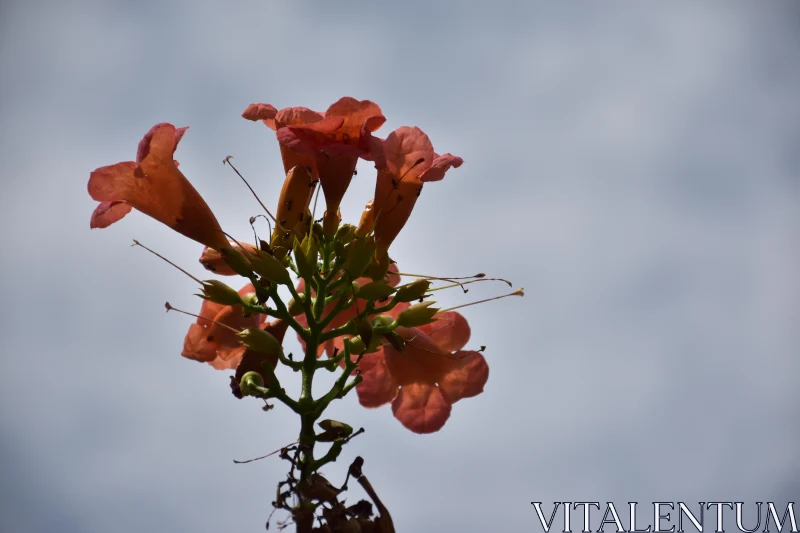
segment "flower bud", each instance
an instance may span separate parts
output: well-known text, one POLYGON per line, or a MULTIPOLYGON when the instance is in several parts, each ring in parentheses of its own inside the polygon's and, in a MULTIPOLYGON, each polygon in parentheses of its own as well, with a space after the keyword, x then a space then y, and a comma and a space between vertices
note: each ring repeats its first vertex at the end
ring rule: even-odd
POLYGON ((281 262, 273 256, 265 252, 258 250, 250 261, 255 272, 262 277, 272 282, 279 284, 288 285, 292 283, 291 277, 288 271, 281 262))
POLYGON ((325 431, 316 436, 316 440, 319 442, 332 442, 335 440, 349 437, 353 432, 353 428, 347 424, 333 420, 327 419, 319 422, 318 425, 325 431))
POLYGON ((413 282, 399 287, 393 298, 394 301, 403 302, 411 302, 422 298, 429 288, 431 284, 431 282, 427 280, 417 280, 413 282))
POLYGON ((307 235, 302 242, 295 241, 293 250, 295 258, 295 264, 301 277, 307 280, 311 279, 316 271, 318 266, 317 262, 318 250, 315 238, 311 235, 307 235))
POLYGON ((373 329, 384 330, 388 330, 394 322, 394 318, 388 315, 378 315, 373 318, 372 325, 373 329))
POLYGON ((291 168, 288 172, 281 191, 276 216, 278 222, 273 236, 288 232, 293 232, 296 228, 305 218, 305 214, 314 191, 313 171, 309 166, 298 165, 291 168))
POLYGON ((252 266, 245 256, 238 250, 232 247, 225 247, 220 249, 220 254, 225 264, 231 268, 235 272, 241 276, 246 277, 250 277, 252 274, 252 266))
POLYGON ((350 339, 351 354, 359 355, 363 354, 366 349, 366 345, 360 336, 355 336, 350 339))
POLYGON ((255 328, 247 328, 237 334, 243 345, 255 351, 270 354, 276 354, 280 352, 282 348, 280 343, 273 335, 266 331, 257 327, 255 328))
POLYGON ((378 281, 374 281, 361 287, 358 296, 363 299, 368 301, 381 300, 390 296, 395 292, 394 288, 388 285, 382 280, 378 281))
POLYGON ((297 316, 303 314, 305 311, 304 303, 306 298, 304 294, 300 293, 297 300, 293 298, 289 301, 288 306, 288 310, 291 316, 297 316))
POLYGON ((383 254, 383 255, 375 257, 370 263, 366 269, 364 275, 369 278, 376 281, 383 280, 386 276, 391 262, 388 254, 383 254))
POLYGON ((262 376, 257 372, 251 371, 244 374, 239 384, 239 389, 244 396, 255 395, 259 395, 259 391, 258 388, 264 388, 264 382, 262 376))
POLYGON ((349 275, 354 279, 359 278, 372 260, 375 250, 375 246, 372 239, 362 238, 358 238, 349 244, 346 248, 346 252, 347 256, 344 268, 349 275))
POLYGON ((356 228, 350 224, 343 224, 339 226, 339 227, 334 237, 334 240, 342 242, 343 244, 347 244, 352 241, 355 237, 356 228))
POLYGON ((242 299, 236 290, 218 280, 207 280, 202 282, 203 285, 202 290, 203 294, 199 295, 203 299, 225 306, 241 305, 242 299))
POLYGON ((373 200, 369 200, 365 207, 364 211, 362 213, 359 224, 356 230, 356 236, 362 237, 367 235, 373 231, 375 222, 374 217, 373 200))
POLYGON ((396 321, 399 326, 406 327, 416 327, 428 324, 434 321, 433 317, 440 309, 429 307, 435 302, 421 302, 413 305, 401 312, 398 316, 396 321))

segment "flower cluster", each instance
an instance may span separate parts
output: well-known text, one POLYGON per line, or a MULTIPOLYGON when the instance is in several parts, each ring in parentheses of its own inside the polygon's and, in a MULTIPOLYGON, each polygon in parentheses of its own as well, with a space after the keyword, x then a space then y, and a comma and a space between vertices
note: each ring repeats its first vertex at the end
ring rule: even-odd
MULTIPOLYGON (((274 399, 294 410, 301 418, 298 467, 301 471, 300 484, 308 489, 321 466, 334 460, 350 436, 342 434, 327 438, 333 421, 318 422, 326 431, 318 435, 314 427, 329 403, 355 389, 362 405, 371 409, 390 403, 395 417, 412 432, 429 433, 442 429, 456 401, 480 394, 488 378, 488 366, 481 351, 463 350, 470 338, 470 326, 460 313, 434 307, 429 299, 442 281, 458 286, 484 280, 482 274, 457 280, 401 274, 388 250, 409 219, 425 183, 442 180, 449 169, 462 166, 462 159, 448 153, 438 155, 427 135, 417 127, 400 127, 383 138, 374 135, 386 121, 378 104, 344 96, 322 113, 298 106, 281 109, 260 102, 246 107, 243 118, 263 123, 275 131, 286 176, 273 213, 258 199, 274 225, 268 238, 242 243, 224 232, 210 208, 180 170, 174 154, 187 129, 164 123, 155 125, 140 141, 135 160, 98 168, 89 175, 88 192, 99 204, 91 215, 91 228, 104 228, 120 220, 135 208, 204 246, 199 263, 218 276, 244 276, 245 284, 239 291, 218 280, 198 281, 204 302, 186 334, 182 356, 236 372, 231 384, 235 395, 274 399), (373 162, 377 171, 374 191, 357 224, 343 223, 339 207, 354 175, 359 158, 373 162), (273 370, 280 363, 302 375, 302 392, 298 399, 288 397, 273 370), (340 375, 329 392, 315 399, 310 392, 314 373, 323 369, 340 375), (291 327, 304 349, 304 357, 296 359, 283 351, 284 336, 291 327), (320 186, 327 210, 315 221, 315 193, 320 186), (334 442, 323 458, 314 458, 314 443, 334 442)), ((301 488, 295 487, 301 501, 310 500, 301 488)))

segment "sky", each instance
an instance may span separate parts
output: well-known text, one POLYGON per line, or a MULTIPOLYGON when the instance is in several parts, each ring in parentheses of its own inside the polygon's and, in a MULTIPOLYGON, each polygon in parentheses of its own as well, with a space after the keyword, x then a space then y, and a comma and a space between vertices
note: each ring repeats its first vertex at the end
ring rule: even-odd
MULTIPOLYGON (((343 95, 376 101, 387 117, 381 136, 405 124, 422 127, 438 151, 463 156, 465 165, 427 187, 391 253, 405 271, 452 277, 480 272, 512 280, 527 296, 464 309, 472 329, 471 347, 484 346, 491 373, 483 395, 457 403, 442 432, 414 435, 393 419, 389 406, 366 411, 353 395, 332 404, 329 416, 366 429, 324 474, 339 484, 352 457, 364 456, 365 472, 391 511, 398 531, 540 531, 532 501, 776 501, 800 497, 800 387, 800 155, 800 8, 793 2, 616 3, 558 2, 368 2, 3 0, 0 7, 0 223, 7 238, 0 264, 0 530, 14 532, 262 531, 286 464, 275 458, 245 465, 231 463, 275 450, 295 440, 299 424, 284 407, 264 414, 256 402, 231 397, 228 374, 179 356, 190 318, 163 312, 163 303, 198 310, 194 282, 129 243, 136 238, 199 275, 201 247, 136 211, 109 229, 89 231, 88 175, 96 167, 133 159, 141 135, 159 121, 190 127, 175 156, 229 233, 247 238, 258 204, 221 160, 228 154, 266 202, 274 205, 283 177, 273 132, 239 116, 250 102, 323 109, 343 95)), ((374 168, 363 162, 342 206, 344 219, 354 221, 374 189, 374 168)), ((485 284, 467 294, 445 293, 441 301, 451 306, 502 293, 504 286, 485 284)))

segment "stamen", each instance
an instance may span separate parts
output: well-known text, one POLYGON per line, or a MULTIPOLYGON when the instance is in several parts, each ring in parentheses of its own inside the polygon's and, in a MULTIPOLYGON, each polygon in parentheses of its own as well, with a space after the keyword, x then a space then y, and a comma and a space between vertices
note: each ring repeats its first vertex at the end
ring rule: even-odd
POLYGON ((143 245, 138 241, 134 239, 133 242, 135 243, 131 246, 138 246, 143 248, 161 259, 180 271, 198 283, 198 284, 203 285, 203 282, 182 268, 151 249, 143 245))
POLYGON ((428 289, 428 292, 432 292, 451 288, 456 287, 461 287, 465 294, 468 292, 468 289, 464 289, 464 285, 480 282, 489 281, 501 281, 505 283, 510 287, 513 286, 511 282, 507 280, 500 278, 481 278, 469 281, 447 285, 430 289, 428 289))
POLYGON ((258 215, 250 217, 249 222, 253 231, 256 244, 260 241, 255 229, 254 224, 258 218, 263 218, 267 221, 269 230, 269 235, 272 235, 272 229, 270 221, 265 215, 258 215))
POLYGON ((413 277, 422 278, 430 280, 438 280, 452 282, 455 280, 469 279, 478 278, 485 278, 487 274, 483 273, 479 273, 471 276, 461 277, 438 277, 426 275, 417 274, 409 273, 404 273, 398 272, 396 275, 413 277))
POLYGON ((244 464, 248 463, 267 458, 280 452, 288 447, 299 443, 299 440, 289 444, 283 447, 263 456, 258 457, 246 460, 232 460, 236 464, 244 464))
POLYGON ((524 296, 524 289, 521 288, 507 294, 470 303, 464 304, 441 310, 440 313, 451 311, 462 308, 483 303, 504 298, 512 296, 524 296))
POLYGON ((216 320, 202 317, 196 314, 195 314, 175 308, 168 302, 165 302, 165 307, 167 312, 174 311, 190 316, 216 324, 229 330, 236 334, 242 333, 242 332, 216 320))
POLYGON ((259 203, 272 220, 275 221, 275 218, 260 199, 254 190, 247 181, 242 175, 229 160, 234 156, 229 155, 223 160, 223 164, 228 164, 234 171, 242 180, 259 203))

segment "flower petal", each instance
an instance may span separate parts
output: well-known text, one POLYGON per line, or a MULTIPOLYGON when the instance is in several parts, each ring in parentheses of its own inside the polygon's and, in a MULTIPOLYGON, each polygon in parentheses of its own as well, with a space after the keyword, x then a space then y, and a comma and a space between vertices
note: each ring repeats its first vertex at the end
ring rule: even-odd
POLYGON ((448 153, 447 153, 442 156, 436 155, 432 164, 426 171, 421 174, 420 179, 423 182, 438 181, 444 178, 446 172, 451 168, 459 168, 463 163, 463 159, 448 153))
POLYGON ((365 354, 361 360, 359 366, 363 380, 356 388, 361 406, 369 408, 378 407, 394 400, 398 392, 398 385, 388 368, 383 350, 379 348, 376 352, 365 354))
POLYGON ((456 312, 448 312, 444 313, 440 313, 435 316, 438 320, 429 324, 420 327, 419 329, 425 333, 443 350, 449 352, 460 350, 466 345, 469 340, 471 334, 471 330, 467 321, 462 315, 456 312))
POLYGON ((248 120, 255 121, 261 120, 272 129, 276 129, 274 119, 278 112, 276 108, 270 104, 259 103, 255 103, 249 105, 242 114, 242 117, 248 120))
POLYGON ((435 432, 442 428, 450 415, 452 407, 439 388, 434 385, 419 383, 413 383, 402 386, 392 405, 393 414, 406 428, 416 433, 422 434, 435 432))
POLYGON ((452 356, 459 364, 451 366, 449 371, 439 382, 439 387, 451 404, 461 399, 476 396, 482 392, 488 379, 489 369, 484 357, 481 353, 474 351, 459 351, 452 356))
POLYGON ((108 202, 101 202, 92 214, 90 222, 90 228, 105 228, 124 217, 131 211, 132 207, 123 201, 112 201, 108 202))

